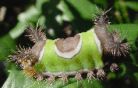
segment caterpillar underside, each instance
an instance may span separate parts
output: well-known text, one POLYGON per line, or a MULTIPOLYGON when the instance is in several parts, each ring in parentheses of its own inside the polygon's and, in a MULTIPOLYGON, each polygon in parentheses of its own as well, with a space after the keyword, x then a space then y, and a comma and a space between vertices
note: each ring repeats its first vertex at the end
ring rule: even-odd
MULTIPOLYGON (((27 31, 29 35, 27 35, 30 39, 30 40, 34 42, 34 46, 31 48, 19 48, 14 54, 10 56, 10 59, 19 65, 21 68, 26 74, 39 80, 46 79, 52 81, 60 77, 63 81, 67 81, 69 77, 74 77, 78 80, 80 80, 84 78, 92 79, 93 78, 104 78, 105 76, 103 58, 102 60, 103 55, 109 54, 115 56, 122 56, 122 55, 126 56, 129 52, 128 53, 129 48, 128 44, 123 42, 122 41, 119 36, 119 33, 115 32, 112 33, 108 32, 108 27, 109 23, 108 18, 105 13, 101 13, 103 14, 99 16, 95 19, 94 24, 95 22, 95 27, 86 32, 80 33, 76 35, 73 37, 69 37, 65 39, 60 39, 60 38, 53 40, 47 39, 45 35, 42 31, 40 27, 34 28, 30 27, 27 31)), ((117 69, 117 66, 118 65, 114 64, 110 66, 111 70, 117 69)))

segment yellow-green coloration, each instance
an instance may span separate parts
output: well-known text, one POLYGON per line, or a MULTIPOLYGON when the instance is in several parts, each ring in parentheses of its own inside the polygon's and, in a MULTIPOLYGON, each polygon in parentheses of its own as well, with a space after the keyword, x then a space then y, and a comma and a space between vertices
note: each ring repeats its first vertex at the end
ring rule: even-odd
POLYGON ((44 52, 43 56, 37 65, 41 64, 44 68, 43 70, 46 72, 65 72, 76 71, 86 69, 90 70, 102 68, 103 66, 102 55, 99 51, 94 38, 94 32, 92 28, 91 30, 90 30, 86 32, 80 33, 80 36, 82 40, 82 45, 80 50, 74 57, 69 59, 58 56, 55 51, 55 40, 49 40, 49 39, 47 40, 45 45, 44 48, 44 52))

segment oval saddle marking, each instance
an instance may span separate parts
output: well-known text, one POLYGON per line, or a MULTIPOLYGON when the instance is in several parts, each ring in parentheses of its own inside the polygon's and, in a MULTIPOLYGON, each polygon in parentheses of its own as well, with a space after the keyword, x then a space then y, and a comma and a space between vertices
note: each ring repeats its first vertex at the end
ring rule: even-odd
POLYGON ((81 37, 78 33, 78 35, 73 36, 75 37, 71 37, 64 39, 57 39, 55 42, 55 51, 57 55, 62 57, 65 58, 72 58, 74 56, 80 51, 82 43, 81 37))

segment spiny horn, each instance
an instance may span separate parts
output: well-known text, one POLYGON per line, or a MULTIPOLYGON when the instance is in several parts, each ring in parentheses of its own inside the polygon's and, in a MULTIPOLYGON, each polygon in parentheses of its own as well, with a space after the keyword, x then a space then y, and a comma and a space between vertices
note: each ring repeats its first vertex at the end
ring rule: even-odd
POLYGON ((118 32, 115 31, 112 33, 113 37, 114 44, 111 50, 112 55, 117 56, 126 56, 129 52, 129 46, 127 42, 123 42, 123 41, 120 37, 118 32))
POLYGON ((89 80, 90 80, 94 78, 95 80, 95 76, 93 71, 89 71, 87 74, 88 81, 89 80))
POLYGON ((96 74, 98 78, 103 79, 105 77, 105 73, 103 69, 98 69, 96 74))
POLYGON ((50 75, 48 79, 48 83, 51 84, 55 81, 55 76, 54 75, 50 75))
POLYGON ((110 8, 109 10, 101 12, 103 13, 96 17, 96 19, 94 20, 94 24, 99 26, 102 25, 109 24, 110 23, 107 15, 106 14, 112 9, 110 8))
POLYGON ((61 77, 61 78, 63 82, 63 83, 67 83, 68 81, 68 76, 66 74, 62 74, 61 77))
POLYGON ((82 80, 83 79, 81 75, 81 73, 77 73, 75 76, 75 79, 78 80, 82 80))
POLYGON ((32 28, 34 27, 30 27, 26 30, 28 34, 29 35, 25 35, 29 37, 32 42, 37 43, 35 42, 46 40, 46 37, 44 32, 42 32, 42 28, 40 27, 32 28))

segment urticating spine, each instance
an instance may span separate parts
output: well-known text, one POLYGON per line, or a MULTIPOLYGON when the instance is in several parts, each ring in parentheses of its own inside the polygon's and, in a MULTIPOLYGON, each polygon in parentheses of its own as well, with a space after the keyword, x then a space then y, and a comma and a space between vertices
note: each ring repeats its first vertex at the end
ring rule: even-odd
POLYGON ((95 26, 94 28, 96 33, 96 34, 101 42, 102 47, 105 54, 110 54, 114 56, 122 56, 122 55, 126 56, 129 52, 129 46, 127 42, 123 42, 123 41, 120 37, 119 33, 115 31, 111 33, 108 31, 108 26, 110 22, 108 20, 107 14, 106 16, 107 11, 105 12, 103 12, 102 15, 98 16, 95 20, 94 22, 95 26))

